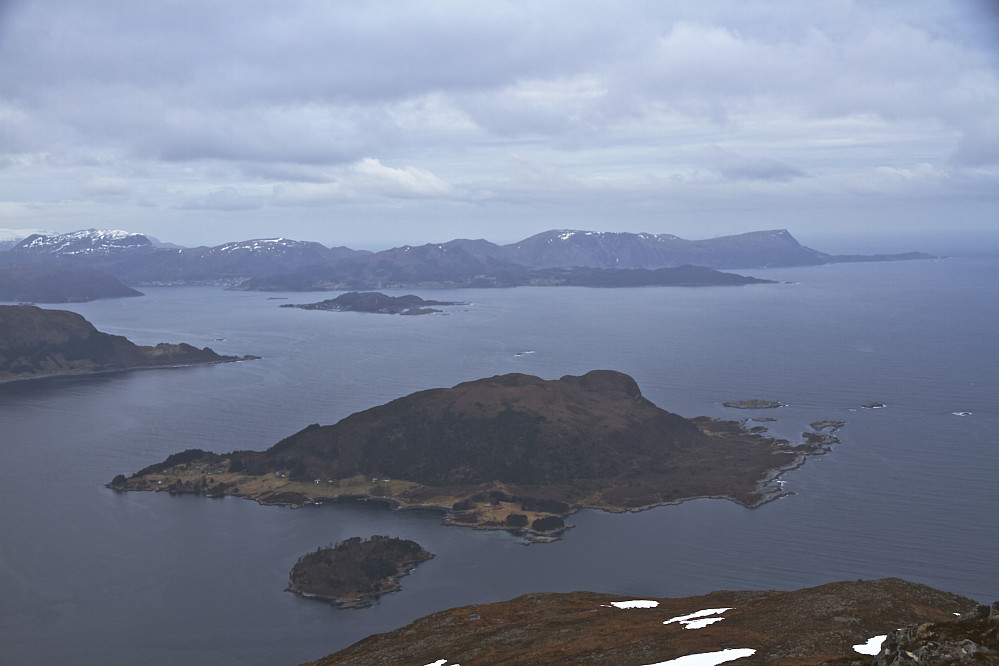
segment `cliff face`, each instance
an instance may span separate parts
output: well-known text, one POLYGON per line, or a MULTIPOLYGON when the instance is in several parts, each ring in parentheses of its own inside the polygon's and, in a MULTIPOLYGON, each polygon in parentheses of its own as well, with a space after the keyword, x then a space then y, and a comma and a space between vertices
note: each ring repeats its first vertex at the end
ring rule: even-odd
POLYGON ((424 663, 541 664, 654 664, 696 653, 740 651, 739 664, 819 664, 824 662, 870 664, 873 657, 853 649, 873 637, 888 634, 900 626, 926 622, 945 622, 976 607, 973 600, 898 579, 840 582, 794 591, 718 591, 704 596, 678 599, 635 599, 585 592, 566 594, 535 593, 504 602, 457 608, 429 615, 395 631, 372 636, 312 664, 323 665, 424 663), (702 622, 693 622, 685 617, 699 614, 702 622))
POLYGON ((73 374, 152 366, 209 363, 238 360, 234 357, 220 356, 209 348, 199 349, 185 343, 175 344, 162 343, 155 346, 138 346, 123 337, 100 332, 81 315, 67 311, 49 310, 31 306, 0 306, 0 380, 20 379, 55 374, 73 374))

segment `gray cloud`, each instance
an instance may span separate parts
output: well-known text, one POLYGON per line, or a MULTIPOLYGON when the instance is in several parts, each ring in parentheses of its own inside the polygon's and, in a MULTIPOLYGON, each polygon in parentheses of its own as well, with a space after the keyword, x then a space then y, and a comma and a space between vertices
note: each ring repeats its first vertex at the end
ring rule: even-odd
POLYGON ((258 198, 241 195, 235 188, 226 187, 201 197, 187 199, 179 208, 194 210, 241 211, 254 210, 261 207, 261 202, 258 198))
POLYGON ((765 156, 748 156, 714 146, 710 152, 708 160, 711 166, 728 179, 735 180, 756 180, 785 182, 798 178, 806 176, 805 172, 779 160, 765 156))
MULTIPOLYGON (((83 226, 49 202, 85 197, 115 219, 135 212, 137 222, 181 229, 196 228, 179 217, 187 209, 224 211, 245 220, 264 209, 351 207, 352 214, 381 220, 383 238, 403 230, 406 216, 420 216, 439 203, 439 215, 493 219, 509 204, 521 220, 550 220, 550 206, 564 206, 582 225, 600 229, 609 223, 598 212, 623 207, 640 218, 682 200, 705 220, 740 196, 748 205, 801 206, 809 200, 902 202, 915 195, 915 180, 949 206, 962 202, 968 182, 992 184, 999 193, 999 13, 985 0, 797 3, 773 0, 701 2, 509 0, 470 7, 460 1, 333 3, 246 3, 11 0, 0 13, 0 137, 5 179, 0 201, 20 203, 18 226, 83 226), (161 204, 139 210, 139 201, 161 204)), ((719 212, 717 233, 729 232, 731 223, 719 212)), ((430 216, 427 225, 460 224, 430 216)), ((272 224, 299 223, 277 215, 272 224)), ((683 232, 668 226, 650 231, 683 232)))

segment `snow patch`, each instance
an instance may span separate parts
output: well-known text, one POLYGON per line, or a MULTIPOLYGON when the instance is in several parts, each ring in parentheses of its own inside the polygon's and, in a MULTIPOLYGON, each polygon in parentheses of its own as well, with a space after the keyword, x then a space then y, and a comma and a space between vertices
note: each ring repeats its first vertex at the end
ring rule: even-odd
POLYGON ((870 638, 866 643, 853 645, 853 650, 861 654, 870 655, 877 655, 881 650, 882 645, 888 635, 881 635, 870 638))
POLYGON ((660 602, 653 600, 632 600, 626 601, 611 602, 610 605, 621 609, 644 608, 654 608, 658 606, 660 602))
POLYGON ((711 609, 706 609, 682 616, 675 617, 663 622, 664 626, 675 622, 681 624, 687 629, 698 629, 718 621, 725 619, 720 617, 708 617, 722 614, 732 608, 715 608, 711 609))
POLYGON ((662 662, 646 665, 647 666, 712 666, 754 655, 757 650, 749 648, 739 648, 737 649, 728 649, 716 652, 693 654, 662 662))

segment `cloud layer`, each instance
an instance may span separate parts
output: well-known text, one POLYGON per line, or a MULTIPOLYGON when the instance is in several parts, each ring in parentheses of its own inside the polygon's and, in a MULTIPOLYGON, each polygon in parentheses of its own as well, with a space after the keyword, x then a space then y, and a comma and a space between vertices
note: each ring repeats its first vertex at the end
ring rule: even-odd
POLYGON ((927 198, 981 229, 999 209, 999 11, 986 0, 789 3, 779 2, 465 2, 263 3, 12 0, 0 12, 0 200, 21 213, 0 226, 71 230, 107 221, 190 245, 276 234, 336 243, 443 240, 458 235, 510 240, 553 226, 676 233, 699 237, 786 224, 787 217, 849 229, 885 225, 884 207, 894 208, 916 227, 934 224, 925 214, 927 198))

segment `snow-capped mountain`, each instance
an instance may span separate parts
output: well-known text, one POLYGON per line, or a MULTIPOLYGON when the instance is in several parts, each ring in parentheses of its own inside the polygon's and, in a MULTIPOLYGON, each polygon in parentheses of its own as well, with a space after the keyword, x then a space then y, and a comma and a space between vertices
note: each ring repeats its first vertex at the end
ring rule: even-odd
POLYGON ((138 251, 150 251, 155 248, 146 236, 119 230, 108 230, 88 229, 65 234, 50 235, 36 234, 27 237, 10 250, 13 252, 32 257, 67 257, 76 256, 99 257, 110 257, 138 251))

